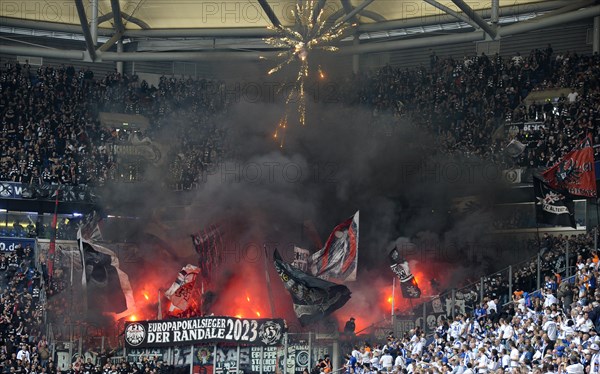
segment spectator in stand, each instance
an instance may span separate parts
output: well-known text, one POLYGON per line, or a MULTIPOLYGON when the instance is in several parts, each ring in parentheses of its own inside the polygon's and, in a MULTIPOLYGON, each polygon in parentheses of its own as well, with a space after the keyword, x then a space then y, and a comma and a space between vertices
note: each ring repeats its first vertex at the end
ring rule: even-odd
POLYGON ((576 102, 579 95, 575 90, 575 88, 572 88, 570 93, 567 96, 567 100, 568 98, 569 103, 572 103, 571 104, 576 102))

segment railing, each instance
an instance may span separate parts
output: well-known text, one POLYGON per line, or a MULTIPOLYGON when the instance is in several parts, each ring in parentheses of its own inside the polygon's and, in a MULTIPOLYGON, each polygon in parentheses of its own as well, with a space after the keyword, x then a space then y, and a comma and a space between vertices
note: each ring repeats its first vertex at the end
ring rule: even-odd
MULTIPOLYGON (((415 324, 422 327, 426 333, 432 334, 440 321, 440 318, 453 318, 459 313, 471 312, 483 301, 484 297, 494 293, 499 300, 498 307, 511 303, 513 291, 519 288, 538 290, 542 289, 545 275, 558 274, 566 280, 573 280, 574 268, 571 264, 578 254, 579 248, 572 248, 571 242, 567 240, 558 244, 557 248, 538 253, 528 259, 502 269, 492 274, 480 278, 480 280, 457 289, 453 289, 434 297, 430 300, 413 309, 413 315, 417 316, 415 324), (549 269, 549 262, 545 261, 546 257, 559 260, 557 268, 549 269), (524 273, 524 277, 519 276, 524 273)), ((594 243, 587 243, 591 246, 597 246, 597 231, 595 231, 594 243)), ((405 331, 395 331, 400 334, 405 331)))

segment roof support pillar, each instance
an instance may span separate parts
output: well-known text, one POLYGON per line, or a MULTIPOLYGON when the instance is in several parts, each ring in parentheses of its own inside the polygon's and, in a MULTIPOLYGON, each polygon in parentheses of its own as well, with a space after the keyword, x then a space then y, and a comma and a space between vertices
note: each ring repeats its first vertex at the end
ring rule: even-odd
POLYGON ((98 37, 98 0, 92 0, 91 3, 91 20, 90 25, 92 41, 95 47, 97 45, 98 37))

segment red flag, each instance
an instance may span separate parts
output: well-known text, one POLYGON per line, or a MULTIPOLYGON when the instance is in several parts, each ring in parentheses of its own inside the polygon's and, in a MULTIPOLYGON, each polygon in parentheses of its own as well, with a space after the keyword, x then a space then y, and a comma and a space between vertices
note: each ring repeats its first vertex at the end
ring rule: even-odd
POLYGON ((346 281, 356 281, 359 235, 359 212, 357 211, 354 216, 349 218, 334 228, 325 245, 322 249, 312 255, 309 260, 309 265, 312 275, 325 279, 336 280, 341 282, 346 281))
POLYGON ((542 174, 545 181, 553 189, 567 192, 572 195, 587 197, 597 197, 596 186, 596 179, 594 165, 594 154, 591 134, 587 134, 589 135, 570 152, 563 157, 561 161, 551 167, 542 174))

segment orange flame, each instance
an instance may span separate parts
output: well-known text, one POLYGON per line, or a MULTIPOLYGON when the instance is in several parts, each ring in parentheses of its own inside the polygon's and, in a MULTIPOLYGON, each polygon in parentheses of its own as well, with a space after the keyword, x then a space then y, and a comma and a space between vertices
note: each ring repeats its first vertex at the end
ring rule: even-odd
POLYGON ((135 315, 131 315, 129 319, 129 321, 133 322, 137 321, 137 316, 135 315))
POLYGON ((149 296, 148 293, 144 292, 143 295, 146 300, 149 300, 149 296))
POLYGON ((393 300, 392 296, 389 296, 387 300, 387 302, 391 304, 393 300))
POLYGON ((256 315, 259 317, 261 317, 261 313, 258 311, 256 311, 256 315))

